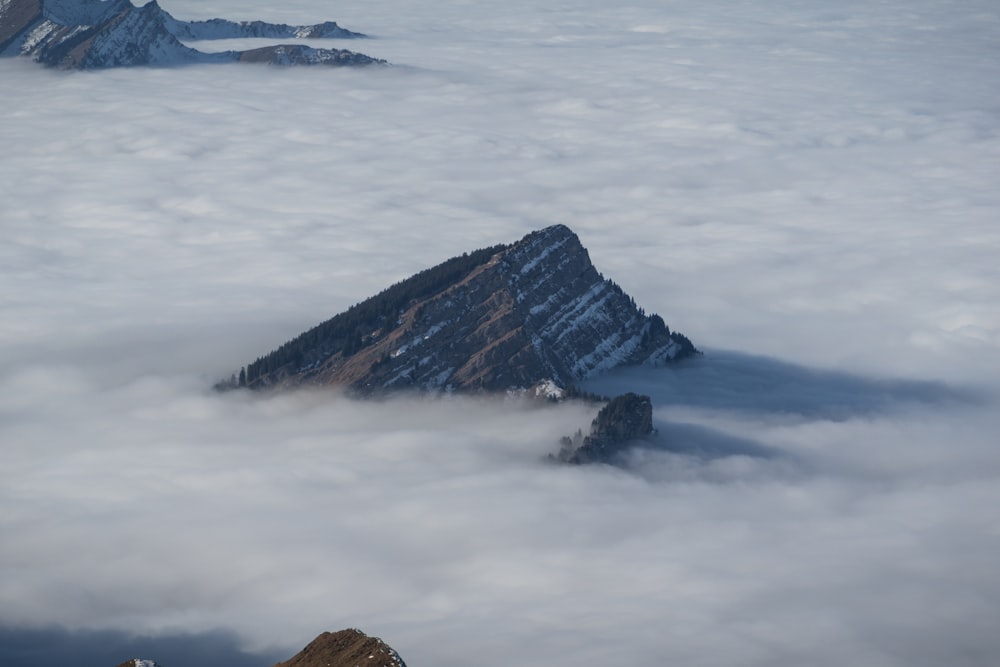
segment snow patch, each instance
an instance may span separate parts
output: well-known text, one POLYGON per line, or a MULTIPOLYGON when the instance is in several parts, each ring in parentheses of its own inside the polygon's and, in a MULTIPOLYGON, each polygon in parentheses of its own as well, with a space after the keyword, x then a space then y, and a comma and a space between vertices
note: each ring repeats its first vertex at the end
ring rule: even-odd
POLYGON ((597 320, 608 321, 607 312, 603 307, 613 295, 608 293, 596 303, 590 304, 596 297, 606 290, 607 285, 603 282, 595 285, 556 314, 557 320, 546 322, 542 329, 543 334, 556 329, 561 329, 560 333, 555 340, 557 341, 584 323, 597 320))
POLYGON ((633 352, 637 349, 641 342, 641 335, 636 335, 623 342, 619 342, 620 337, 616 334, 600 343, 593 352, 580 358, 573 367, 574 372, 583 377, 589 377, 595 374, 609 370, 628 362, 633 352))
POLYGON ((535 396, 541 398, 555 399, 557 400, 562 399, 565 395, 565 390, 559 386, 551 379, 544 379, 535 388, 535 396))
POLYGON ((451 322, 451 320, 447 320, 433 325, 426 329, 423 333, 418 335, 402 345, 390 354, 391 358, 396 358, 407 352, 411 348, 419 346, 446 328, 451 322))
POLYGON ((546 247, 531 260, 522 266, 519 273, 525 275, 537 266, 541 262, 551 254, 566 244, 569 240, 569 238, 564 238, 546 247))
POLYGON ((444 388, 447 392, 451 393, 451 385, 447 383, 456 369, 454 367, 450 367, 439 373, 426 382, 428 389, 435 389, 444 388))
POLYGON ((671 343, 655 350, 643 363, 654 366, 662 365, 676 358, 677 354, 681 351, 681 346, 675 342, 671 343))

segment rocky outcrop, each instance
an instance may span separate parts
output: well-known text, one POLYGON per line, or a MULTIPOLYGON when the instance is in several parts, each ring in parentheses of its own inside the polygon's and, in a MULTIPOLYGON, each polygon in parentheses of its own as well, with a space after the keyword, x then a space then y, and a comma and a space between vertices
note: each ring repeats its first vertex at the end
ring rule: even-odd
POLYGON ((0 0, 0 54, 5 53, 27 31, 29 27, 38 24, 42 19, 42 5, 41 0, 0 0))
MULTIPOLYGON (((398 653, 379 638, 369 636, 357 629, 347 629, 336 632, 323 632, 298 653, 287 661, 278 663, 273 667, 406 667, 405 663, 398 653)), ((122 663, 117 667, 161 667, 154 661, 135 658, 122 663)))
POLYGON ((375 64, 384 61, 376 61, 368 56, 347 50, 333 49, 318 49, 303 45, 276 45, 238 52, 238 62, 269 64, 281 66, 302 65, 318 65, 355 66, 375 64))
POLYGON ((371 637, 356 629, 347 629, 337 632, 324 632, 288 661, 277 663, 275 667, 407 667, 397 652, 379 638, 371 637))
POLYGON ((629 364, 663 364, 698 353, 686 336, 671 332, 659 315, 646 315, 620 287, 597 272, 577 236, 567 226, 557 225, 532 233, 512 245, 487 248, 455 258, 400 283, 316 327, 248 365, 233 384, 260 389, 312 385, 337 385, 364 395, 402 389, 457 391, 501 391, 534 387, 550 382, 562 388, 619 366, 629 364))
POLYGON ((647 396, 628 393, 611 399, 600 411, 592 423, 589 435, 585 436, 579 431, 573 437, 564 437, 561 441, 561 449, 556 458, 561 461, 574 464, 595 463, 612 463, 620 453, 638 441, 648 437, 653 433, 651 399, 647 396))
POLYGON ((365 35, 344 30, 332 22, 309 26, 291 26, 258 22, 239 23, 221 20, 194 22, 178 21, 153 2, 137 8, 128 0, 0 0, 0 55, 29 57, 42 64, 63 69, 92 69, 135 66, 162 66, 197 63, 258 62, 280 65, 365 65, 385 62, 364 55, 337 49, 318 49, 306 46, 281 45, 245 52, 233 51, 205 53, 184 45, 180 39, 212 39, 228 37, 361 37, 365 35))

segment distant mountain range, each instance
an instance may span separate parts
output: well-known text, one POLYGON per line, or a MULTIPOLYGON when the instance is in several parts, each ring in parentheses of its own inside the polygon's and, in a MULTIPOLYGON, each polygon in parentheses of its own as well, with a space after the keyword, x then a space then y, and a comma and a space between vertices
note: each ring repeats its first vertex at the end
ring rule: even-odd
POLYGON ((44 65, 65 69, 92 69, 135 66, 164 66, 199 63, 250 62, 280 65, 357 65, 384 64, 384 61, 351 51, 336 49, 319 49, 303 45, 278 44, 245 51, 202 52, 183 44, 181 40, 204 40, 234 38, 362 38, 366 35, 343 29, 333 21, 304 27, 260 22, 236 22, 220 19, 204 21, 179 21, 158 6, 156 0, 138 8, 128 0, 0 0, 0 55, 28 57, 44 65))
POLYGON ((622 365, 641 364, 661 365, 698 353, 693 344, 684 335, 671 331, 659 315, 647 315, 620 287, 597 272, 576 234, 562 224, 531 233, 516 243, 475 250, 421 272, 348 309, 250 363, 219 388, 242 386, 259 390, 305 386, 344 386, 357 395, 369 395, 407 389, 438 391, 483 392, 524 391, 555 398, 575 383, 622 365))
MULTIPOLYGON (((379 638, 369 636, 357 629, 347 629, 336 632, 323 632, 297 654, 285 662, 278 663, 273 667, 406 667, 405 663, 398 653, 379 638)), ((152 660, 135 658, 122 663, 116 667, 183 667, 182 665, 170 666, 162 666, 152 660)))

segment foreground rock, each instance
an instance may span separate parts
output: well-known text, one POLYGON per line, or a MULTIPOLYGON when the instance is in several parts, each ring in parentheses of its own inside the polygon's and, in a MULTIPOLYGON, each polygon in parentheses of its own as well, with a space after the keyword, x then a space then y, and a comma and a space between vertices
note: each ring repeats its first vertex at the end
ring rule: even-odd
MULTIPOLYGON (((303 650, 285 662, 278 663, 273 667, 406 667, 405 663, 397 652, 377 637, 371 637, 356 629, 346 629, 338 632, 324 632, 307 645, 303 650)), ((134 658, 122 663, 116 667, 161 667, 159 663, 149 660, 134 658)))
POLYGON ((306 46, 277 45, 247 52, 235 51, 205 53, 181 44, 181 39, 213 39, 239 37, 310 38, 321 37, 354 38, 365 36, 340 28, 334 21, 311 26, 292 26, 255 21, 241 23, 219 19, 195 22, 179 21, 163 10, 155 1, 137 8, 128 0, 0 0, 0 55, 28 57, 47 66, 65 69, 94 69, 134 66, 164 66, 198 63, 257 62, 280 65, 303 64, 348 65, 365 65, 385 62, 364 55, 337 49, 318 49, 306 46))
POLYGON ((333 633, 323 632, 300 652, 288 661, 278 663, 273 667, 406 667, 404 662, 397 652, 379 638, 371 637, 355 629, 348 629, 333 633))
POLYGON ((613 463, 620 454, 630 447, 653 433, 651 399, 647 396, 628 393, 611 399, 600 411, 592 423, 589 435, 585 436, 579 430, 573 437, 564 437, 561 442, 561 449, 556 458, 561 461, 574 464, 599 463, 613 463))
POLYGON ((313 385, 346 387, 360 395, 404 389, 489 392, 543 388, 546 395, 621 365, 633 364, 661 365, 698 353, 686 336, 670 331, 659 315, 646 315, 620 287, 597 272, 576 235, 568 227, 557 225, 529 234, 517 243, 486 248, 454 258, 399 283, 306 332, 245 367, 228 385, 265 389, 313 385))

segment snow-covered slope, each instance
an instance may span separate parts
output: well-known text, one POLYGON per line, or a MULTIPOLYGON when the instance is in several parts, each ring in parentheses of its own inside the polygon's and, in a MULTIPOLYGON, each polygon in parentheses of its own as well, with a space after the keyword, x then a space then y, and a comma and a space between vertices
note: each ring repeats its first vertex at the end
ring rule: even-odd
POLYGON ((257 388, 315 384, 345 385, 364 394, 406 388, 430 390, 498 391, 542 387, 546 395, 581 380, 625 364, 662 364, 697 352, 685 336, 670 332, 659 315, 646 316, 620 288, 597 272, 576 235, 564 225, 556 225, 530 234, 515 244, 480 251, 427 270, 307 332, 246 367, 244 384, 257 388))
POLYGON ((345 31, 332 21, 312 26, 291 26, 258 22, 237 23, 220 19, 200 22, 178 21, 153 2, 137 8, 128 0, 0 0, 0 54, 26 56, 46 65, 69 69, 85 69, 145 65, 161 66, 202 62, 261 62, 279 65, 304 64, 357 65, 382 62, 364 55, 342 50, 280 45, 244 52, 203 53, 181 43, 180 39, 207 39, 237 37, 364 37, 359 33, 345 31))
POLYGON ((655 315, 648 317, 638 310, 633 300, 612 282, 603 278, 594 268, 578 238, 566 226, 556 225, 528 236, 504 256, 509 282, 517 302, 526 312, 526 329, 531 332, 532 345, 564 378, 583 379, 624 364, 641 362, 662 363, 682 353, 684 341, 671 339, 662 319, 655 315))

